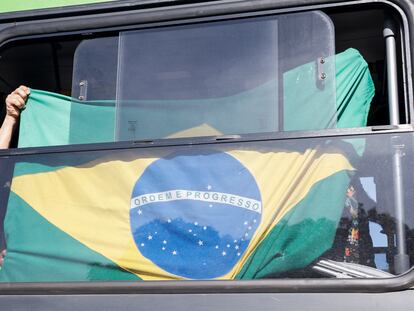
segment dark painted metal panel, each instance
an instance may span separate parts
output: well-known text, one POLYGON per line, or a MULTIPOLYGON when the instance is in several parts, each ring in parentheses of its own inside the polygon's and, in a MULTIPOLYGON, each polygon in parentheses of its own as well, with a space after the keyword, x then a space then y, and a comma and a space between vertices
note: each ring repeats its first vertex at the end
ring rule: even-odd
POLYGON ((46 296, 0 296, 0 305, 2 310, 18 311, 23 310, 39 311, 56 310, 62 311, 83 310, 97 310, 101 311, 112 310, 132 310, 136 311, 161 310, 177 311, 185 310, 216 311, 220 310, 233 311, 255 310, 268 311, 278 310, 289 311, 299 310, 314 311, 347 311, 351 310, 366 311, 379 311, 392 310, 405 311, 412 310, 414 305, 414 290, 400 292, 376 294, 361 294, 357 293, 331 294, 326 293, 314 294, 302 294, 298 293, 284 294, 208 294, 177 295, 168 294, 160 295, 155 294, 139 295, 100 295, 46 296))

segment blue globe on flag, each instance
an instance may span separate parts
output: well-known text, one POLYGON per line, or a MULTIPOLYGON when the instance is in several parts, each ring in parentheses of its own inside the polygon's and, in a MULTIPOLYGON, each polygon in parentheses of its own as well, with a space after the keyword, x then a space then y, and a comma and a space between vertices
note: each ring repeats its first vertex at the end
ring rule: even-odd
POLYGON ((160 268, 174 275, 191 279, 209 279, 219 277, 229 272, 242 257, 261 221, 262 205, 260 192, 254 177, 236 158, 226 153, 213 151, 208 153, 199 154, 173 154, 155 161, 147 167, 134 186, 131 201, 130 220, 133 237, 140 253, 160 268))

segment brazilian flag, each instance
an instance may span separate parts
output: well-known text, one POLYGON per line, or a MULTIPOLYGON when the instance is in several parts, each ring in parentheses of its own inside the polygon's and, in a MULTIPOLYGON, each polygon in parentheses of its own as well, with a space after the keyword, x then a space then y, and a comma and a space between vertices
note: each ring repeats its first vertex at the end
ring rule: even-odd
MULTIPOLYGON (((342 210, 349 179, 354 169, 342 151, 322 141, 299 148, 296 143, 286 143, 283 149, 270 143, 223 144, 214 146, 154 148, 146 150, 127 150, 121 151, 65 154, 28 157, 15 165, 5 221, 5 232, 7 243, 7 254, 0 276, 0 281, 13 282, 48 281, 222 279, 248 279, 263 278, 294 269, 305 267, 331 247, 342 210)), ((75 112, 73 99, 50 93, 33 90, 22 120, 21 138, 26 137, 30 141, 36 134, 25 126, 25 120, 34 120, 38 109, 54 121, 55 128, 46 130, 52 143, 72 139, 71 123, 64 116, 75 112), (56 114, 56 120, 46 110, 56 104, 56 100, 60 100, 59 109, 67 109, 66 113, 56 114)), ((362 90, 367 95, 358 98, 365 108, 356 108, 354 99, 345 98, 343 102, 365 113, 354 118, 366 121, 366 104, 373 95, 372 81, 363 72, 367 67, 360 66, 362 58, 347 54, 357 60, 358 66, 353 67, 362 86, 365 80, 372 91, 362 90)), ((104 110, 112 107, 104 103, 96 116, 111 125, 111 118, 104 110)), ((348 111, 338 109, 342 116, 349 116, 348 111)), ((360 88, 354 88, 353 93, 361 93, 360 88)), ((84 123, 82 130, 86 130, 90 123, 84 123)), ((92 105, 84 109, 96 109, 92 105)), ((109 133, 100 133, 104 138, 109 133)))
POLYGON ((301 151, 230 149, 200 149, 196 151, 177 150, 169 154, 137 154, 131 151, 77 165, 63 167, 38 164, 38 172, 25 173, 27 169, 33 170, 33 163, 18 163, 12 184, 5 226, 8 250, 1 278, 5 281, 127 280, 260 278, 271 274, 305 266, 330 247, 341 211, 352 166, 342 154, 335 152, 323 152, 324 148, 314 148, 301 151))

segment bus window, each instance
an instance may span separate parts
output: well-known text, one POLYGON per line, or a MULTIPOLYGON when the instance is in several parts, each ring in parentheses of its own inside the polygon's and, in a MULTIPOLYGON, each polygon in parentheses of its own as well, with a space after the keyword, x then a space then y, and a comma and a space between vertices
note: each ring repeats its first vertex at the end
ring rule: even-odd
MULTIPOLYGON (((7 213, 4 224, 7 251, 0 279, 7 282, 88 281, 190 280, 210 279, 223 280, 234 279, 350 277, 359 278, 388 277, 406 272, 413 265, 414 251, 411 242, 414 225, 414 213, 404 206, 408 265, 399 271, 398 247, 395 238, 399 212, 394 203, 395 194, 387 190, 393 183, 393 153, 395 134, 372 135, 269 141, 155 147, 118 150, 84 151, 27 155, 1 160, 2 174, 9 164, 14 164, 13 180, 1 191, 7 198, 7 213), (357 155, 354 143, 363 140, 366 145, 363 157, 357 155)), ((408 202, 413 195, 408 191, 414 184, 409 168, 413 163, 412 133, 399 133, 399 142, 404 145, 405 156, 402 161, 404 200, 408 202)))
MULTIPOLYGON (((335 128, 337 123, 334 29, 330 18, 321 11, 304 13, 165 27, 120 32, 114 36, 85 40, 79 43, 73 57, 72 99, 34 91, 31 96, 32 101, 47 102, 46 110, 32 109, 29 98, 28 108, 23 115, 19 143, 20 147, 170 138, 227 135, 237 135, 298 130, 313 130, 335 128), (43 123, 46 130, 56 134, 48 141, 36 142, 33 133, 33 126, 40 131, 43 123), (49 112, 57 114, 44 123, 41 117, 49 112), (51 120, 56 120, 56 124, 51 124, 51 120)), ((356 55, 352 61, 361 62, 356 55)), ((38 135, 45 138, 51 135, 38 135)))
MULTIPOLYGON (((102 93, 112 92, 107 99, 113 99, 114 133, 106 140, 111 141, 135 140, 271 132, 290 130, 330 128, 336 126, 335 91, 334 40, 332 25, 329 18, 320 11, 300 14, 230 21, 122 32, 112 38, 95 39, 82 42, 75 53, 73 95, 85 102, 74 102, 75 107, 80 104, 88 105, 88 101, 102 98, 102 93), (317 118, 308 118, 309 113, 314 108, 321 112, 317 118), (307 99, 298 98, 298 88, 305 91, 307 99), (317 103, 323 103, 323 109, 316 108, 317 103)), ((75 123, 81 118, 72 117, 75 123)))
MULTIPOLYGON (((413 264, 413 216, 406 203, 414 199, 409 190, 414 185, 408 169, 413 165, 412 132, 398 125, 409 121, 404 84, 396 89, 400 95, 401 122, 389 122, 384 44, 382 32, 387 11, 376 8, 355 12, 331 10, 189 22, 114 30, 101 34, 73 34, 14 43, 1 52, 0 70, 11 74, 0 79, 1 91, 6 94, 17 84, 32 86, 31 100, 22 114, 18 144, 23 150, 4 151, 0 157, 0 196, 3 206, 4 227, 3 246, 7 251, 0 277, 4 282, 186 280, 272 279, 337 277, 356 278, 388 277, 405 273, 413 264), (364 35, 347 28, 350 15, 354 18, 356 28, 364 24, 364 35), (355 127, 395 124, 391 133, 376 129, 355 127), (30 49, 40 58, 39 62, 27 61, 30 49), (50 275, 51 266, 57 273, 50 275)), ((395 78, 404 81, 405 71, 400 67, 395 78)), ((400 52, 396 60, 404 59, 400 52)))
POLYGON ((358 37, 350 42, 349 35, 343 27, 344 13, 327 15, 319 11, 262 17, 123 31, 90 39, 73 37, 56 42, 17 43, 3 52, 0 67, 13 73, 7 79, 2 81, 4 93, 11 91, 14 84, 25 84, 42 91, 52 91, 52 94, 34 91, 32 101, 46 103, 45 110, 28 108, 23 115, 18 147, 26 147, 190 137, 271 133, 357 127, 388 123, 386 105, 378 94, 384 93, 383 82, 384 55, 379 46, 384 44, 381 34, 383 15, 382 10, 374 10, 357 17, 362 21, 368 16, 378 23, 366 30, 370 33, 369 46, 363 45, 358 37), (42 60, 38 62, 26 61, 27 49, 42 60), (72 96, 59 96, 53 93, 72 96))

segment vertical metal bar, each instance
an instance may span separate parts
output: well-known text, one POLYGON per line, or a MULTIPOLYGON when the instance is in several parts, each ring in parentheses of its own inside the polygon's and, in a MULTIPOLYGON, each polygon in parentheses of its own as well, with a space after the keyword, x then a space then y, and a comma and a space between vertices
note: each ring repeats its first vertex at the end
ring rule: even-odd
POLYGON ((284 131, 284 85, 283 74, 279 68, 278 79, 278 106, 278 131, 280 132, 284 131))
POLYGON ((394 151, 393 160, 394 203, 395 207, 396 229, 396 241, 397 253, 394 257, 395 273, 400 274, 406 272, 409 268, 409 256, 407 255, 406 240, 405 223, 404 221, 405 217, 404 206, 403 181, 402 170, 403 172, 402 163, 402 158, 404 155, 403 148, 404 150, 404 145, 399 142, 399 136, 393 138, 392 143, 394 151))
MULTIPOLYGON (((404 145, 399 142, 399 136, 394 136, 391 142, 393 147, 393 180, 394 200, 395 210, 396 232, 396 241, 397 253, 394 257, 395 272, 398 274, 405 272, 409 269, 409 258, 407 254, 406 243, 405 225, 404 220, 404 202, 402 164, 403 151, 404 145)), ((383 35, 385 39, 386 49, 387 81, 390 124, 395 125, 400 124, 398 90, 397 67, 396 41, 395 37, 396 33, 396 28, 392 19, 387 17, 384 24, 383 35)))
MULTIPOLYGON (((402 80, 403 89, 404 103, 408 103, 408 90, 407 83, 408 85, 406 73, 405 72, 402 76, 403 82, 402 80)), ((401 64, 402 68, 406 68, 406 56, 407 58, 406 50, 404 47, 404 40, 400 40, 400 48, 402 55, 401 60, 401 64)), ((410 119, 410 109, 409 105, 405 104, 404 106, 405 110, 405 118, 404 123, 408 124, 410 119)), ((403 39, 403 28, 401 24, 401 23, 398 24, 399 32, 399 37, 403 39)))
POLYGON ((386 47, 386 61, 387 71, 388 93, 388 98, 390 121, 391 125, 396 125, 400 124, 399 109, 397 69, 396 41, 395 38, 395 27, 393 22, 391 19, 387 18, 384 25, 383 35, 384 35, 386 47))

